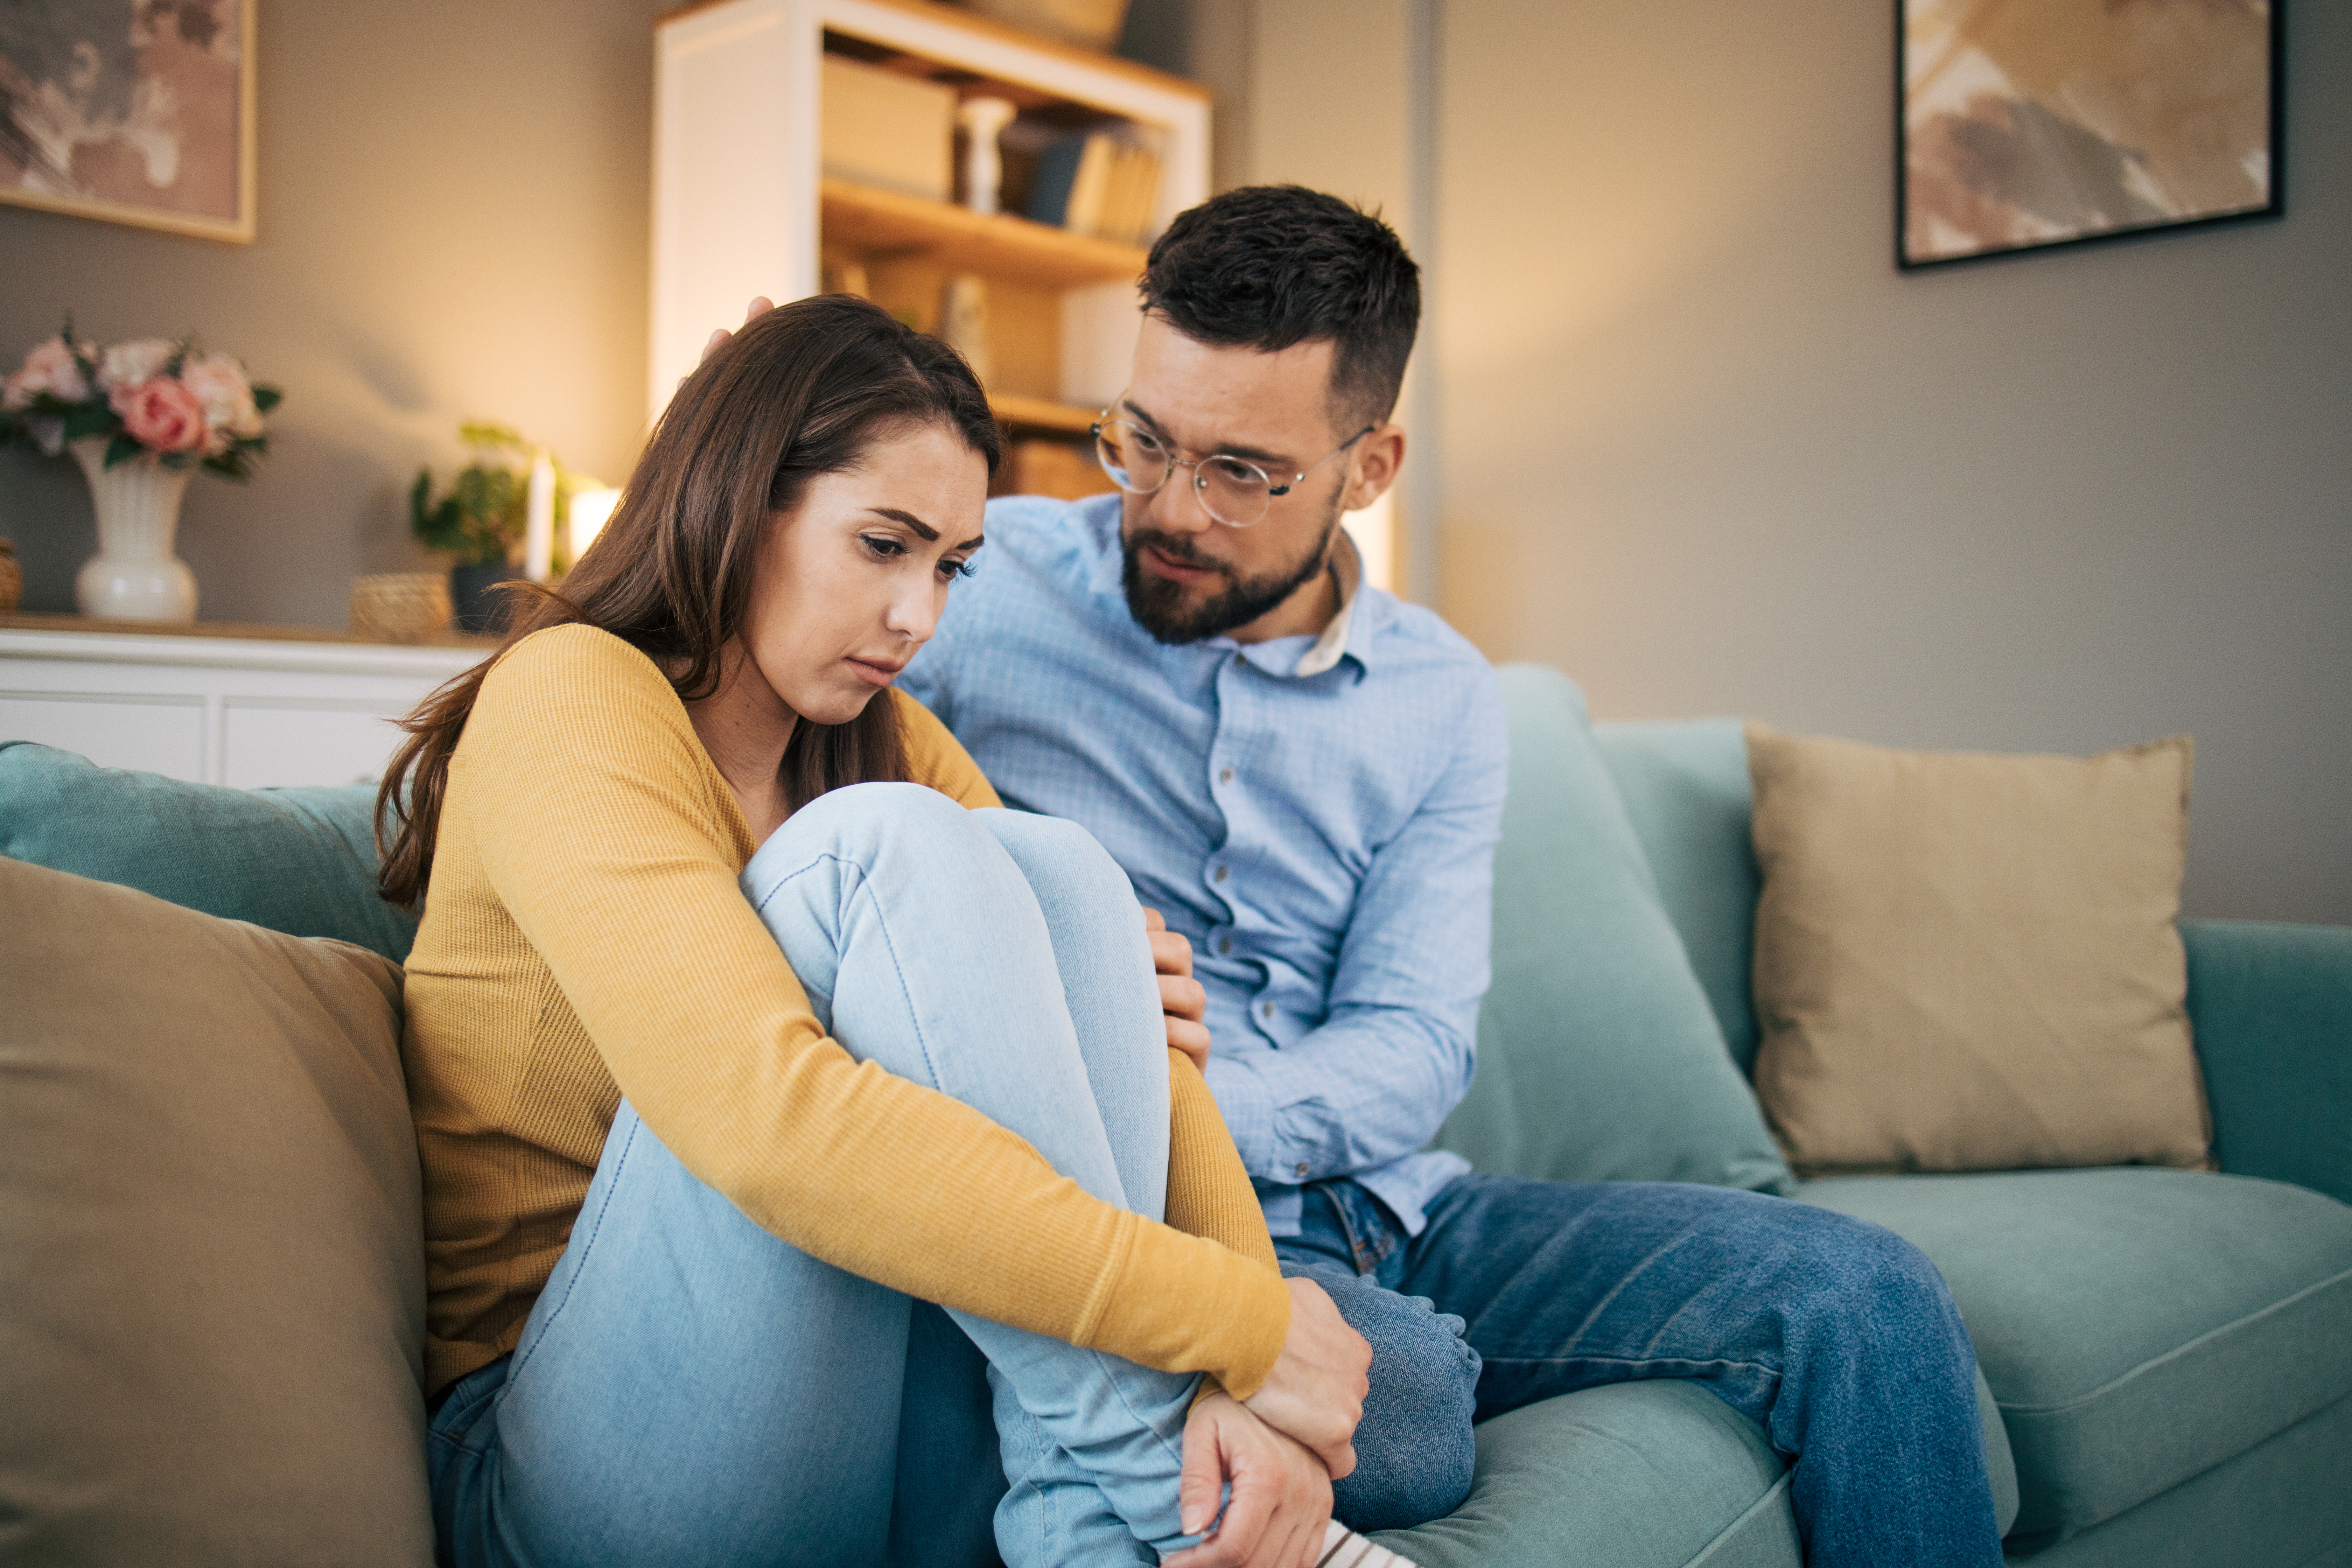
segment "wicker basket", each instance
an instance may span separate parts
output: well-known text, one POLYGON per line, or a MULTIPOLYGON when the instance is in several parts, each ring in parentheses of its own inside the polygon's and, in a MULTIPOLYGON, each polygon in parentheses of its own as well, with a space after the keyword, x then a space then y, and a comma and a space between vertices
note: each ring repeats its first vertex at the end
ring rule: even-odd
POLYGON ((441 632, 447 627, 453 614, 447 576, 440 573, 394 573, 355 577, 348 607, 352 629, 360 636, 396 643, 415 642, 441 632))

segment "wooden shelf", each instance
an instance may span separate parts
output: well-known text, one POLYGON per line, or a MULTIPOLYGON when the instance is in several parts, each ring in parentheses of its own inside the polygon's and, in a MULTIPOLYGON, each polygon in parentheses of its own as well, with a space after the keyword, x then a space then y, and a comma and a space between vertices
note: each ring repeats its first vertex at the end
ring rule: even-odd
POLYGON ((1043 428, 1081 435, 1088 434, 1093 424, 1101 416, 1099 411, 1032 396, 1000 392, 990 394, 990 405, 999 421, 1007 425, 1043 428))
POLYGON ((1148 259, 1147 250, 1080 235, 1006 214, 983 216, 956 205, 872 188, 829 177, 820 184, 821 219, 825 244, 877 254, 923 253, 958 270, 999 274, 1057 288, 1135 279, 1142 273, 1148 259))

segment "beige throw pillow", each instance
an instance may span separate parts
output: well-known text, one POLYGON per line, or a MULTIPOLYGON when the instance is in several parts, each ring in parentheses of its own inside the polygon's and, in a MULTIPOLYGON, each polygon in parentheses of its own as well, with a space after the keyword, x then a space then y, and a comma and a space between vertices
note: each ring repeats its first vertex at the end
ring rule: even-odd
POLYGON ((1791 1163, 1801 1172, 1969 1171, 2132 1163, 2209 1165, 2210 1121, 2185 1011, 2186 963, 2177 922, 2193 750, 2186 736, 2084 759, 1906 752, 1843 741, 1786 736, 1752 725, 1748 739, 1755 790, 1754 840, 1764 881, 1757 916, 1753 985, 1763 1039, 1753 1075, 1761 1103, 1791 1163))
POLYGON ((134 890, 0 858, 0 1562, 174 1564, 174 1568, 429 1564, 433 1558, 420 1385, 424 1298, 419 1173, 399 1059, 400 969, 343 942, 297 939, 169 904, 134 890))

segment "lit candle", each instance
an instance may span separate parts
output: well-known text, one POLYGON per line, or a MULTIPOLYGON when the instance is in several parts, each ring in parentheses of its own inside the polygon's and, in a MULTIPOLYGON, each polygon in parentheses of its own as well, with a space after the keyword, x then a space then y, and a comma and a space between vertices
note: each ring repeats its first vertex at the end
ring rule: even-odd
POLYGON ((549 452, 542 447, 535 458, 530 473, 528 495, 525 573, 530 581, 547 583, 552 571, 556 475, 549 452))
POLYGON ((617 505, 622 494, 618 489, 595 489, 579 491, 571 498, 568 522, 570 558, 574 566, 583 558, 617 505))

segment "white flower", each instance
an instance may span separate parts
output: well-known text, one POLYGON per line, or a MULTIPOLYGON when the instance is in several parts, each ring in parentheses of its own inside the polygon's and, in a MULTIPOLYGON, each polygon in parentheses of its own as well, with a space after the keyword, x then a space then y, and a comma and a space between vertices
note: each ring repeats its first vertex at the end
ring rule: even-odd
POLYGON ((99 370, 100 385, 108 389, 136 387, 153 378, 165 366, 175 348, 168 340, 152 338, 125 341, 105 350, 99 370))
POLYGON ((262 417, 254 402, 249 382, 240 363, 226 355, 191 356, 183 365, 179 380, 202 404, 207 426, 215 433, 215 446, 225 447, 226 437, 253 437, 262 434, 262 417))
POLYGON ((90 390, 72 353, 60 336, 54 336, 31 349, 21 369, 0 384, 0 408, 16 410, 29 406, 35 396, 45 392, 65 402, 79 402, 90 398, 90 390))

